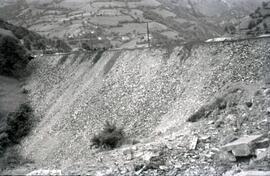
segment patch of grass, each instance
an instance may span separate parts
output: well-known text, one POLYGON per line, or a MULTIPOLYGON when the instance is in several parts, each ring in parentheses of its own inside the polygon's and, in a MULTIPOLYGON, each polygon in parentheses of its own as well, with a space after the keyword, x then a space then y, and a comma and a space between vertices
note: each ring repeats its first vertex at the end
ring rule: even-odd
POLYGON ((107 63, 104 68, 104 75, 106 75, 111 69, 114 65, 117 60, 120 56, 121 55, 121 51, 117 51, 113 56, 107 63))
POLYGON ((20 166, 27 163, 30 163, 34 162, 28 159, 23 157, 20 153, 16 147, 10 147, 12 148, 8 148, 2 157, 0 157, 0 171, 2 170, 16 168, 18 166, 20 166))
POLYGON ((186 120, 189 122, 196 122, 201 119, 203 118, 207 118, 213 111, 217 109, 218 110, 222 110, 226 108, 227 106, 227 102, 224 98, 220 97, 216 98, 215 100, 210 103, 203 106, 197 111, 193 114, 186 120))
POLYGON ((91 140, 91 141, 94 147, 95 146, 101 148, 112 149, 116 148, 122 145, 124 141, 125 137, 125 135, 123 129, 118 127, 113 123, 106 121, 106 122, 102 131, 98 134, 93 136, 91 140))
POLYGON ((23 94, 29 94, 29 90, 25 88, 23 88, 22 91, 23 94))
POLYGON ((225 111, 223 110, 228 110, 236 108, 239 104, 242 104, 246 106, 252 106, 252 101, 251 103, 249 99, 246 98, 250 95, 248 94, 246 85, 241 84, 237 83, 233 83, 235 84, 230 84, 226 86, 223 86, 225 87, 219 91, 222 92, 218 95, 212 100, 208 104, 204 105, 187 119, 188 122, 196 122, 202 118, 206 118, 213 114, 213 112, 220 114, 220 112, 225 111), (245 103, 250 102, 247 104, 245 103))
POLYGON ((26 67, 29 61, 29 53, 27 53, 26 49, 21 45, 18 39, 8 36, 2 36, 0 33, 0 74, 8 76, 19 77, 20 77, 22 72, 26 67))
POLYGON ((58 64, 61 65, 65 63, 68 58, 68 55, 63 55, 59 61, 58 64))
POLYGON ((23 138, 28 135, 32 127, 33 123, 33 112, 32 107, 27 103, 23 103, 25 104, 21 104, 21 105, 17 111, 15 112, 10 113, 7 118, 7 131, 6 131, 11 142, 15 144, 18 144, 22 138, 23 138))
POLYGON ((95 64, 101 59, 102 55, 105 51, 104 49, 100 50, 99 50, 95 56, 93 60, 94 65, 95 64))
POLYGON ((20 105, 19 109, 14 112, 8 114, 7 116, 1 117, 0 122, 0 170, 2 169, 11 168, 21 164, 25 163, 29 161, 25 159, 18 153, 20 152, 16 149, 16 145, 20 143, 21 140, 29 134, 33 126, 34 118, 32 107, 27 103, 25 103, 20 105))
POLYGON ((92 58, 93 53, 91 51, 86 53, 85 53, 80 57, 82 57, 79 63, 81 64, 82 63, 88 60, 90 59, 88 58, 92 58))
POLYGON ((0 136, 0 157, 4 154, 7 148, 15 145, 19 143, 23 138, 29 134, 33 125, 33 120, 34 118, 33 111, 30 105, 26 103, 25 103, 20 106, 18 110, 14 112, 8 114, 7 117, 2 117, 1 121, 0 136))

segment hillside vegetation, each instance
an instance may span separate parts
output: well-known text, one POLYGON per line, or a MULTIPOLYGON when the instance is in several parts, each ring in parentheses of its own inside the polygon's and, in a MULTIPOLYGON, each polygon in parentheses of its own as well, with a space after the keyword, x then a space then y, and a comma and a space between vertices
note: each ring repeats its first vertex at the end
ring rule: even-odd
POLYGON ((10 76, 17 76, 21 74, 19 72, 23 70, 26 66, 30 59, 33 59, 31 55, 37 51, 40 53, 44 51, 48 50, 56 52, 65 52, 70 51, 71 48, 63 41, 59 39, 47 39, 34 32, 28 30, 22 27, 16 26, 9 23, 1 19, 0 20, 0 60, 1 58, 0 65, 0 74, 10 76))
POLYGON ((242 24, 240 24, 240 29, 244 30, 245 31, 247 35, 251 35, 256 36, 263 34, 269 34, 270 32, 270 2, 263 2, 261 6, 256 9, 253 13, 251 13, 247 19, 243 20, 242 24))
POLYGON ((25 68, 29 61, 30 55, 20 42, 14 35, 11 31, 4 30, 0 28, 0 75, 13 76, 17 77, 19 76, 21 71, 25 68))
POLYGON ((44 50, 48 49, 58 51, 68 51, 71 49, 66 43, 59 39, 48 39, 32 31, 30 31, 25 28, 20 26, 16 26, 5 21, 1 19, 0 20, 0 28, 11 31, 17 39, 21 40, 21 42, 25 47, 26 49, 31 50, 44 50))

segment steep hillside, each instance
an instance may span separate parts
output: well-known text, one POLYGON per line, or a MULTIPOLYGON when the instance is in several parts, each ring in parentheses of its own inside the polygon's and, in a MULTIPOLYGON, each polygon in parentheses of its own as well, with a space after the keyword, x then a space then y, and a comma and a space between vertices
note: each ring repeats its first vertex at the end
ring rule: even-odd
POLYGON ((13 146, 17 145, 23 137, 25 137, 29 132, 33 123, 32 108, 27 102, 27 98, 28 90, 21 88, 24 84, 24 79, 31 74, 31 70, 25 70, 30 60, 34 59, 34 54, 37 52, 42 52, 43 50, 52 49, 55 51, 68 51, 70 48, 59 40, 57 42, 51 41, 34 32, 32 32, 22 27, 15 26, 0 19, 0 170, 6 167, 11 167, 24 161, 17 152, 13 150, 13 146))
MULTIPOLYGON (((137 50, 109 51, 96 53, 77 53, 61 56, 45 56, 32 61, 29 67, 36 68, 25 88, 30 90, 30 97, 37 116, 41 116, 40 122, 33 132, 22 144, 22 154, 35 162, 35 168, 61 169, 65 174, 80 173, 96 174, 101 171, 123 175, 134 174, 136 168, 143 164, 141 158, 156 156, 156 151, 160 154, 158 158, 164 158, 161 171, 167 173, 174 171, 186 175, 220 175, 228 170, 228 166, 214 164, 214 158, 205 152, 213 148, 219 148, 222 135, 229 135, 230 133, 223 134, 218 128, 213 128, 213 123, 206 117, 202 117, 202 121, 194 124, 185 122, 205 104, 222 95, 227 96, 226 92, 236 85, 242 86, 244 90, 250 85, 257 87, 255 90, 261 89, 265 84, 270 71, 269 52, 269 39, 261 39, 248 41, 211 44, 200 44, 175 47, 171 53, 160 48, 137 50), (91 148, 91 138, 101 127, 106 120, 112 120, 123 127, 129 138, 139 139, 140 143, 133 146, 129 143, 121 149, 110 151, 100 151, 91 148), (197 134, 201 140, 208 140, 202 134, 211 135, 212 143, 205 144, 200 142, 197 149, 191 143, 197 134), (191 144, 191 150, 184 149, 191 144), (133 152, 131 159, 127 159, 131 153, 133 152)), ((30 172, 33 168, 29 166, 24 169, 13 171, 19 173, 30 172)), ((154 175, 151 170, 141 170, 139 174, 154 175)), ((253 118, 257 125, 263 116, 258 115, 253 118)), ((238 135, 252 133, 241 128, 238 135)), ((249 97, 243 96, 243 102, 249 97)), ((256 132, 263 132, 263 128, 256 132)), ((235 112, 231 109, 230 113, 235 112)))

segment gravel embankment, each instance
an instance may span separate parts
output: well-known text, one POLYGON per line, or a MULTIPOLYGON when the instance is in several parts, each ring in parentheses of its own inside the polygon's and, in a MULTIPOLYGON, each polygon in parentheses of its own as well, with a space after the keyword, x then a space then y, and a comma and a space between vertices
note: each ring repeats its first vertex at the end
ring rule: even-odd
POLYGON ((192 124, 186 123, 186 119, 202 106, 207 103, 220 93, 226 86, 236 82, 251 84, 263 81, 265 76, 270 73, 270 43, 268 39, 262 39, 239 42, 207 44, 193 46, 191 50, 187 47, 178 47, 170 54, 170 58, 164 58, 168 55, 162 49, 105 52, 96 64, 92 63, 94 56, 85 54, 70 55, 66 59, 61 56, 39 58, 31 63, 35 70, 27 85, 30 90, 30 95, 37 114, 41 116, 40 122, 33 134, 26 139, 22 145, 24 155, 34 160, 37 167, 67 169, 71 166, 81 165, 76 170, 100 170, 113 167, 116 161, 120 167, 125 162, 122 150, 103 153, 98 153, 90 148, 90 140, 92 135, 100 130, 106 119, 115 121, 119 126, 123 126, 128 135, 140 140, 146 137, 145 141, 158 142, 162 141, 160 136, 175 133, 183 135, 192 133, 192 124), (87 166, 84 161, 93 164, 87 166), (101 162, 99 157, 106 158, 101 162))

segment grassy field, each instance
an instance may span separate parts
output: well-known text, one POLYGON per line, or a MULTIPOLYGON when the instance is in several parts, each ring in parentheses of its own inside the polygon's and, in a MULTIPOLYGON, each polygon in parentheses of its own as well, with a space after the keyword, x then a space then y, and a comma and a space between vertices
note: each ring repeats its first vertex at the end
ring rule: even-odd
POLYGON ((172 17, 176 17, 177 16, 173 13, 167 10, 160 8, 156 8, 158 9, 155 9, 152 11, 160 15, 164 18, 172 17))
POLYGON ((164 31, 166 32, 162 32, 161 34, 171 39, 176 39, 176 38, 178 35, 179 34, 175 31, 164 31))
MULTIPOLYGON (((121 42, 120 45, 126 43, 122 39, 122 37, 128 36, 130 41, 136 40, 141 35, 146 33, 146 24, 140 24, 136 22, 143 22, 150 21, 149 26, 151 32, 157 32, 170 39, 174 39, 179 35, 179 31, 175 29, 179 27, 187 30, 195 26, 184 18, 179 18, 174 12, 167 9, 170 9, 160 4, 159 0, 128 0, 130 1, 104 0, 100 1, 96 0, 65 0, 60 2, 46 1, 50 5, 46 6, 39 4, 42 1, 27 0, 29 1, 36 2, 31 4, 29 9, 27 9, 21 12, 22 17, 24 17, 27 25, 23 24, 26 27, 48 37, 58 37, 65 38, 69 36, 80 38, 81 37, 88 32, 95 30, 97 26, 101 27, 103 32, 98 34, 96 37, 108 38, 110 41, 117 40, 116 43, 121 42), (144 14, 146 11, 151 11, 153 16, 153 20, 144 14), (167 21, 172 20, 172 25, 167 25, 171 22, 167 21), (30 9, 32 13, 27 12, 30 9), (156 15, 158 19, 154 19, 156 15)), ((130 42, 130 45, 135 42, 130 42)))
POLYGON ((92 5, 93 7, 101 9, 99 8, 115 8, 124 7, 127 5, 123 2, 116 1, 108 2, 110 1, 106 2, 100 2, 96 1, 98 2, 93 2, 92 5))
POLYGON ((144 7, 156 7, 161 5, 158 1, 154 0, 142 0, 139 2, 128 2, 128 4, 129 8, 133 8, 144 7))
POLYGON ((143 16, 143 11, 142 11, 138 9, 130 9, 129 14, 133 17, 139 19, 141 21, 146 21, 146 20, 143 16))
POLYGON ((123 24, 123 26, 121 27, 114 27, 110 29, 110 31, 115 32, 119 32, 120 35, 124 35, 128 33, 133 33, 134 31, 139 34, 143 34, 147 33, 146 24, 142 23, 144 24, 138 23, 126 23, 128 24, 123 24))
POLYGON ((149 25, 150 30, 153 31, 163 31, 168 29, 167 26, 164 25, 156 22, 150 22, 149 25))
POLYGON ((118 25, 120 21, 121 22, 124 21, 128 21, 132 22, 134 20, 131 17, 124 15, 120 16, 101 16, 91 17, 89 21, 92 23, 99 25, 114 26, 118 25))
POLYGON ((102 9, 98 11, 97 15, 108 16, 118 16, 122 15, 122 12, 121 14, 120 9, 102 9))

